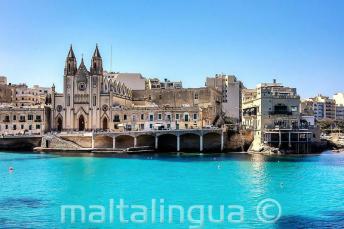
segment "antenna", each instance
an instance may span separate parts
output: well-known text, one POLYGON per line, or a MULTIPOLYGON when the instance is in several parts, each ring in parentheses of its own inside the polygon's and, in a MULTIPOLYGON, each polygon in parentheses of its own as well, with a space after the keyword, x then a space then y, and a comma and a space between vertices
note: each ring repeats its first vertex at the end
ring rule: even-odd
POLYGON ((110 72, 112 72, 112 44, 110 47, 110 72))

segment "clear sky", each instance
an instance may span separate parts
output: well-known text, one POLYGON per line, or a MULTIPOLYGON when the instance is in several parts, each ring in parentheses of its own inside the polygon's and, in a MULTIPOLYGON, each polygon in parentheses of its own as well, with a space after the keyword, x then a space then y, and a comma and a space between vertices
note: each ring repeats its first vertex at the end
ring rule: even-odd
POLYGON ((297 87, 302 97, 314 96, 319 93, 331 96, 334 92, 344 91, 344 1, 327 0, 279 0, 263 1, 239 0, 235 1, 225 0, 162 0, 84 1, 61 0, 57 1, 37 0, 0 0, 0 75, 6 75, 10 82, 17 83, 21 82, 50 86, 55 83, 58 90, 62 91, 63 68, 69 46, 72 42, 79 63, 83 53, 86 65, 90 66, 90 58, 97 42, 102 55, 105 69, 110 70, 110 47, 112 46, 113 59, 112 70, 123 72, 140 72, 146 77, 168 78, 172 80, 182 80, 185 87, 196 87, 204 85, 205 77, 220 73, 235 74, 248 87, 252 87, 261 82, 271 82, 274 77, 285 85, 297 87))

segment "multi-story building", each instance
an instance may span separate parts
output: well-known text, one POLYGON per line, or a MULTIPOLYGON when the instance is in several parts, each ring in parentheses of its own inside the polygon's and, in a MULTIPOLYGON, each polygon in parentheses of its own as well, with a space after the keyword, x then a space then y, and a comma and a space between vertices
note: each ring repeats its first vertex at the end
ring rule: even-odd
POLYGON ((48 107, 40 106, 22 107, 18 107, 7 105, 0 107, 0 133, 3 135, 40 135, 44 133, 50 129, 49 118, 50 110, 48 107))
POLYGON ((300 105, 302 114, 309 115, 313 114, 316 120, 329 119, 333 119, 333 121, 336 117, 336 103, 334 99, 330 99, 330 98, 326 96, 319 95, 315 97, 307 99, 302 101, 301 106, 300 105))
POLYGON ((243 126, 254 130, 254 139, 253 150, 256 150, 264 144, 275 146, 281 148, 286 147, 292 147, 293 143, 308 142, 312 137, 312 132, 308 132, 308 123, 304 123, 301 121, 299 108, 300 104, 300 97, 297 93, 295 88, 285 87, 275 81, 272 83, 264 83, 257 85, 256 89, 243 89, 242 108, 242 124, 243 126))
POLYGON ((344 93, 336 93, 333 97, 334 101, 335 99, 336 106, 335 119, 338 120, 344 120, 344 93))
POLYGON ((146 81, 146 88, 149 89, 179 89, 183 88, 182 86, 182 82, 180 81, 171 81, 167 79, 164 79, 164 81, 161 81, 157 78, 151 78, 146 81))
POLYGON ((213 77, 207 77, 206 82, 206 86, 209 87, 214 88, 222 93, 222 110, 227 117, 229 117, 233 118, 237 120, 240 120, 241 114, 241 91, 243 87, 242 81, 238 81, 236 77, 232 75, 218 74, 217 74, 213 77))
POLYGON ((46 103, 47 96, 51 94, 52 90, 51 88, 47 87, 41 87, 37 85, 32 86, 34 87, 29 87, 25 84, 13 84, 11 85, 15 90, 12 102, 15 106, 21 107, 28 106, 32 106, 44 104, 46 103))
MULTIPOLYGON (((77 130, 81 131, 88 130, 121 130, 169 128, 174 129, 199 128, 203 125, 213 124, 219 115, 220 110, 220 93, 214 89, 210 88, 203 88, 181 89, 163 87, 164 90, 147 89, 135 90, 129 87, 124 83, 120 81, 119 75, 104 74, 102 63, 102 58, 97 46, 95 50, 92 58, 90 71, 87 69, 82 58, 79 68, 77 65, 77 61, 71 46, 65 63, 64 76, 64 93, 56 93, 55 88, 52 89, 52 128, 57 131, 68 130, 77 130)), ((132 77, 141 83, 141 77, 132 77)))

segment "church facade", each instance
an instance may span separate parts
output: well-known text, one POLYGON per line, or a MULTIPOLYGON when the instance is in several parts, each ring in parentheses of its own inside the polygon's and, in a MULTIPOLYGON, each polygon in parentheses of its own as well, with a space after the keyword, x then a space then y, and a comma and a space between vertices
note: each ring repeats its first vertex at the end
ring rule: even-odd
POLYGON ((112 80, 103 76, 102 58, 99 51, 98 46, 96 46, 91 62, 90 70, 87 69, 82 58, 80 65, 77 68, 77 61, 72 46, 71 46, 65 62, 64 75, 64 90, 63 94, 56 93, 53 85, 52 100, 52 128, 58 131, 65 130, 76 130, 81 131, 101 129, 109 129, 110 115, 110 109, 113 104, 117 104, 119 106, 131 103, 132 91, 122 83, 112 80))
POLYGON ((91 62, 89 70, 82 59, 78 67, 77 60, 71 47, 68 53, 65 63, 63 93, 57 93, 53 85, 51 100, 51 129, 54 131, 89 131, 93 130, 114 131, 118 131, 166 129, 180 129, 199 128, 213 124, 218 117, 221 110, 221 93, 214 89, 208 87, 196 88, 162 89, 157 90, 151 89, 142 89, 137 86, 142 84, 143 77, 139 74, 129 73, 118 73, 120 77, 115 77, 103 70, 102 61, 98 46, 96 46, 91 62), (123 82, 128 82, 135 86, 135 90, 128 86, 123 82))

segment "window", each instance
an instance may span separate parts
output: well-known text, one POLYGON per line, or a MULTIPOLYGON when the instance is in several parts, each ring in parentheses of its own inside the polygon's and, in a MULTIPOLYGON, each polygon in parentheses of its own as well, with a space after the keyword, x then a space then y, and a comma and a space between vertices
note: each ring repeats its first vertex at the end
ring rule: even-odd
POLYGON ((127 120, 127 115, 125 114, 124 113, 123 120, 127 120))
POLYGON ((38 123, 36 126, 36 129, 40 129, 41 127, 38 123))
POLYGON ((93 95, 93 106, 96 106, 97 102, 96 104, 96 95, 93 95))
POLYGON ((152 114, 149 115, 149 120, 152 121, 154 121, 154 115, 152 114))
POLYGON ((176 120, 179 120, 180 118, 180 114, 175 114, 176 120))
POLYGON ((144 120, 144 114, 141 114, 141 120, 144 120))
POLYGON ((115 124, 114 127, 116 129, 118 129, 118 124, 115 124))
POLYGON ((25 116, 21 115, 20 118, 21 123, 22 122, 25 121, 25 116))
POLYGON ((24 125, 21 125, 21 129, 24 129, 24 125))
POLYGON ((120 122, 120 118, 119 115, 114 115, 114 117, 113 121, 116 122, 120 122))
POLYGON ((33 115, 31 114, 28 115, 28 120, 33 120, 33 115))
POLYGON ((36 119, 37 121, 41 121, 41 116, 40 115, 36 115, 36 119))
POLYGON ((16 120, 16 115, 13 115, 13 120, 16 120))
POLYGON ((143 130, 144 128, 144 124, 140 124, 140 129, 143 130))
POLYGON ((13 125, 13 130, 16 130, 16 125, 13 125))
POLYGON ((196 120, 197 120, 198 116, 197 113, 194 113, 193 115, 193 119, 196 120))
POLYGON ((153 129, 153 124, 150 124, 150 129, 153 129))
POLYGON ((158 120, 162 120, 162 114, 160 112, 158 115, 158 120))
POLYGON ((171 124, 167 124, 167 128, 170 129, 171 128, 171 124))
POLYGON ((168 115, 166 116, 168 121, 171 121, 171 115, 170 114, 166 114, 168 115))
POLYGON ((67 98, 67 106, 70 106, 70 95, 68 93, 67 98))
POLYGON ((194 99, 198 99, 199 97, 197 91, 194 95, 194 99))
POLYGON ((297 112, 298 111, 298 107, 296 106, 291 106, 291 111, 293 112, 297 112))
POLYGON ((5 125, 5 129, 8 129, 8 125, 5 125))
POLYGON ((32 125, 29 125, 29 130, 32 130, 32 125))
POLYGON ((185 122, 189 121, 189 115, 188 114, 184 114, 184 121, 187 121, 185 122))

